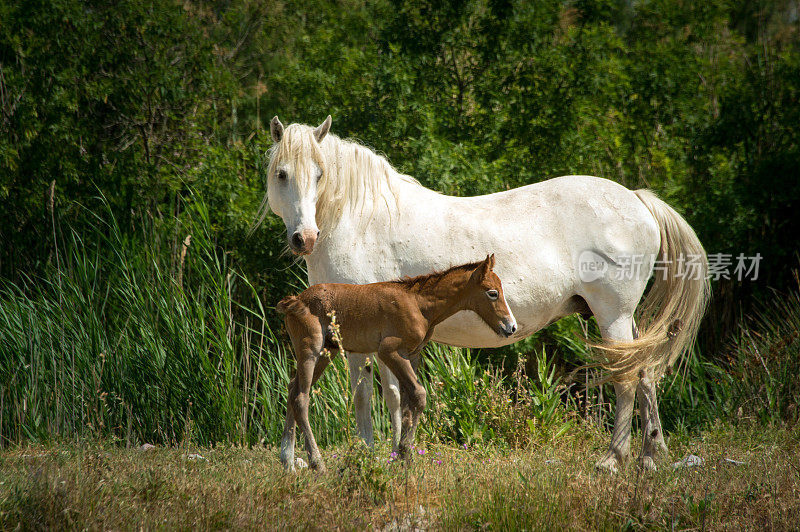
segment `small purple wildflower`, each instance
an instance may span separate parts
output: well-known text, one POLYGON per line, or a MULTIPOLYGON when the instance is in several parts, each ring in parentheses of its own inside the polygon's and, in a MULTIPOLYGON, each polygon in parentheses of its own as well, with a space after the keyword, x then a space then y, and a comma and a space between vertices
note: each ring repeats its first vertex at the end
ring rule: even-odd
POLYGON ((395 451, 391 452, 390 457, 392 458, 396 458, 398 455, 395 451))
POLYGON ((437 465, 441 465, 442 463, 442 461, 440 460, 438 460, 436 461, 437 465))
POLYGON ((465 450, 467 450, 467 444, 465 443, 462 445, 465 450))
POLYGON ((418 449, 418 454, 420 455, 424 455, 426 451, 424 449, 420 449, 419 451, 418 449))

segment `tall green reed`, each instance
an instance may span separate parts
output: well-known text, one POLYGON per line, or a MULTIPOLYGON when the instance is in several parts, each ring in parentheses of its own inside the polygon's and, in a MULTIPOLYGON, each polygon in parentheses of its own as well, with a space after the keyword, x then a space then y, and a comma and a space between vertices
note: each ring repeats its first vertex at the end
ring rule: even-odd
MULTIPOLYGON (((238 443, 275 442, 283 428, 286 390, 294 357, 286 349, 255 288, 215 246, 207 209, 198 198, 187 204, 180 222, 169 232, 155 220, 142 220, 140 230, 124 232, 105 202, 92 230, 82 235, 65 228, 58 266, 50 267, 45 274, 16 285, 5 282, 0 287, 0 445, 27 439, 71 438, 111 436, 130 442, 176 442, 188 438, 202 444, 225 440, 238 443)), ((324 400, 316 401, 313 419, 321 442, 338 441, 349 418, 347 379, 335 378, 343 369, 341 362, 319 384, 324 400)))

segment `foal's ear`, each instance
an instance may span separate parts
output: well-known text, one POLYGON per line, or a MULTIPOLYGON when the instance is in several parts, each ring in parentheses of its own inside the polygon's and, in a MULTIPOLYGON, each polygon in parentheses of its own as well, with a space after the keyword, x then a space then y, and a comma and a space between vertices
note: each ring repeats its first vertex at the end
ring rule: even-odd
POLYGON ((324 122, 314 130, 314 136, 319 144, 325 137, 329 131, 331 125, 332 119, 331 115, 328 115, 324 122))
POLYGON ((270 129, 272 138, 275 143, 280 142, 282 138, 284 130, 284 127, 277 115, 273 117, 270 123, 270 129))
POLYGON ((486 259, 479 266, 476 271, 479 272, 482 278, 486 277, 493 268, 495 264, 494 254, 490 254, 492 255, 487 255, 486 259))
POLYGON ((494 254, 489 254, 485 259, 482 264, 482 271, 485 273, 492 271, 495 265, 495 258, 494 254))

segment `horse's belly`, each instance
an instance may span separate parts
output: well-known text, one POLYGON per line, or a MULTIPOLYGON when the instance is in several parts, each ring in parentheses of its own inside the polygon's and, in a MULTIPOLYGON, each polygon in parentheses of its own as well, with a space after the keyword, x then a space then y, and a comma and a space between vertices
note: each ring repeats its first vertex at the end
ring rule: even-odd
POLYGON ((477 314, 469 311, 462 311, 449 318, 436 326, 432 340, 437 342, 459 347, 478 348, 491 348, 509 345, 527 337, 547 325, 551 320, 549 312, 546 319, 522 315, 518 312, 514 312, 518 325, 518 331, 512 336, 507 338, 496 333, 487 325, 482 320, 477 314))

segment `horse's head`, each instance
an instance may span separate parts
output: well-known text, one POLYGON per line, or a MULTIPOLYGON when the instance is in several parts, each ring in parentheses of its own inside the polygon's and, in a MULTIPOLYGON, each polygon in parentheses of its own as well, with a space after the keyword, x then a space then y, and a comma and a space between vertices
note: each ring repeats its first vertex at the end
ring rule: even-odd
POLYGON ((503 336, 509 337, 517 331, 517 323, 505 299, 500 278, 494 272, 495 258, 493 253, 479 264, 470 277, 468 297, 468 307, 478 314, 488 326, 503 336))
POLYGON ((331 123, 330 115, 319 127, 315 128, 299 124, 293 124, 285 128, 276 115, 272 120, 270 126, 272 138, 275 144, 271 152, 267 182, 267 199, 271 210, 281 217, 287 229, 287 237, 289 245, 293 252, 303 255, 312 253, 319 234, 319 230, 316 219, 316 209, 318 185, 326 166, 320 145, 328 133, 331 123))

